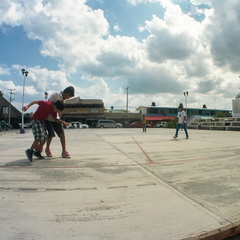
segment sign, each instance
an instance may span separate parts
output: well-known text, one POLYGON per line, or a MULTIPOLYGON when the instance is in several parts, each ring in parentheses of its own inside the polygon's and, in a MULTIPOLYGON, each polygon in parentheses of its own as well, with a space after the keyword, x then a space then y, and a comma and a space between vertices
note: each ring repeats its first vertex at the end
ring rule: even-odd
POLYGON ((3 114, 8 114, 8 107, 3 107, 3 114))
POLYGON ((91 112, 94 113, 98 113, 98 109, 92 109, 91 112))

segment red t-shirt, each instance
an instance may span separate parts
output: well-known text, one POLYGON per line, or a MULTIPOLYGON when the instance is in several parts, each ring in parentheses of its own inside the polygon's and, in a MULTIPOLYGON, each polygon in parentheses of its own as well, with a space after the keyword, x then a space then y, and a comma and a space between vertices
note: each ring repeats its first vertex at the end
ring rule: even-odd
POLYGON ((36 119, 40 121, 42 123, 50 114, 54 116, 52 117, 55 118, 57 117, 57 113, 53 111, 53 102, 42 101, 38 101, 39 108, 38 106, 38 108, 32 117, 32 119, 36 119))

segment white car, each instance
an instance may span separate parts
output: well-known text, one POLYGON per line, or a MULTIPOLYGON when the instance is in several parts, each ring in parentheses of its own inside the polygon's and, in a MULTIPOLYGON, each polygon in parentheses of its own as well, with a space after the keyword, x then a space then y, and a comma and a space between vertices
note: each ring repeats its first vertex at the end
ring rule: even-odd
POLYGON ((161 122, 159 123, 158 123, 154 126, 157 128, 163 127, 166 126, 167 122, 161 122))
POLYGON ((66 128, 71 129, 75 129, 80 128, 80 129, 84 128, 88 128, 90 127, 86 124, 84 124, 80 122, 76 121, 77 122, 71 122, 69 126, 66 126, 66 128))
POLYGON ((96 125, 97 128, 121 128, 122 126, 122 124, 118 123, 114 122, 116 121, 111 120, 107 120, 103 119, 105 120, 98 120, 97 124, 96 125))
POLYGON ((86 124, 81 123, 81 128, 89 128, 89 126, 90 125, 86 124))

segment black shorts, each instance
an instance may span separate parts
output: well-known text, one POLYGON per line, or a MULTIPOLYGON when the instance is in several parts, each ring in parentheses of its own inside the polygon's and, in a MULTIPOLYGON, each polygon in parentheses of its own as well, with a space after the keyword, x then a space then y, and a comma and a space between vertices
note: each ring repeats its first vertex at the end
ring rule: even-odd
POLYGON ((60 138, 61 133, 62 134, 64 134, 64 130, 62 124, 62 123, 55 122, 46 120, 45 119, 44 123, 46 127, 48 134, 49 137, 55 137, 55 131, 60 138))

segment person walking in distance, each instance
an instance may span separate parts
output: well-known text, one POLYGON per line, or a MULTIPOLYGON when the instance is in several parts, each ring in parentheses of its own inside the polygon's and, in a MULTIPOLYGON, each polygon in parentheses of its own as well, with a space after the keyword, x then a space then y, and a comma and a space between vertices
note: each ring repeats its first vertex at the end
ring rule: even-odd
MULTIPOLYGON (((48 139, 46 145, 45 152, 48 157, 52 157, 52 154, 50 150, 50 147, 53 137, 55 137, 55 131, 60 139, 60 140, 62 148, 62 154, 61 154, 63 158, 71 158, 70 154, 67 152, 66 147, 66 140, 64 131, 63 126, 61 123, 53 121, 52 115, 50 114, 44 122, 48 132, 48 139)), ((68 87, 59 93, 57 92, 52 94, 48 99, 49 102, 54 102, 58 100, 64 101, 70 98, 74 97, 74 88, 71 86, 68 87)))
POLYGON ((177 116, 178 118, 178 122, 176 128, 176 132, 174 138, 177 138, 178 136, 178 132, 181 126, 184 130, 186 135, 186 139, 190 138, 189 137, 187 129, 187 117, 186 113, 183 109, 183 106, 180 104, 178 108, 179 111, 177 116))
POLYGON ((141 119, 142 126, 143 132, 146 132, 147 121, 145 115, 143 115, 141 119))

